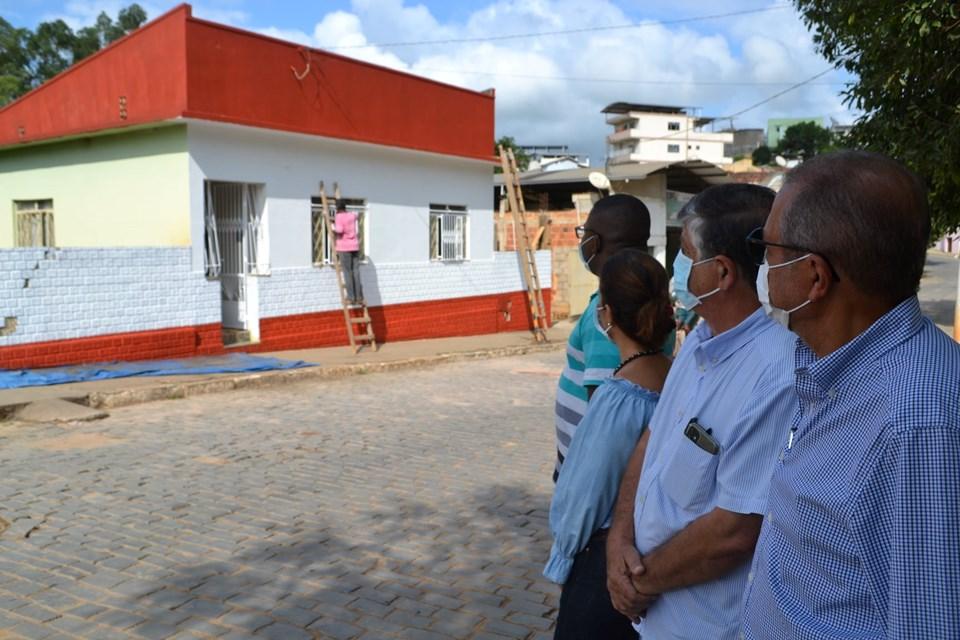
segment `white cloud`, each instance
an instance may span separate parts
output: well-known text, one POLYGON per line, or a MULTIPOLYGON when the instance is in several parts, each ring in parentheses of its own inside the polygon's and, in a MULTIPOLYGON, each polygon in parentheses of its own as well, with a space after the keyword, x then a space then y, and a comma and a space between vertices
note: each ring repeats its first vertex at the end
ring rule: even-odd
MULTIPOLYGON (((566 144, 602 163, 607 128, 600 110, 613 101, 629 101, 703 107, 704 115, 722 116, 736 112, 827 68, 798 14, 791 8, 694 23, 645 25, 641 28, 598 30, 572 34, 479 42, 462 41, 507 34, 593 28, 637 22, 623 10, 650 11, 663 19, 758 8, 757 1, 738 0, 710 12, 702 2, 690 0, 654 0, 650 2, 599 0, 493 0, 458 23, 440 23, 425 6, 398 0, 352 0, 350 10, 327 13, 311 33, 265 28, 261 32, 302 43, 331 48, 337 53, 478 90, 494 86, 497 91, 497 135, 512 135, 524 144, 566 144), (453 44, 425 44, 397 47, 363 47, 371 43, 421 42, 434 40, 461 40, 453 44), (755 85, 715 83, 780 83, 755 85), (587 78, 595 82, 576 81, 568 78, 587 78)), ((840 87, 813 85, 789 93, 735 120, 738 126, 764 126, 768 117, 791 115, 832 115, 845 122, 852 118, 837 95, 840 87)), ((839 71, 820 80, 847 79, 839 71)))

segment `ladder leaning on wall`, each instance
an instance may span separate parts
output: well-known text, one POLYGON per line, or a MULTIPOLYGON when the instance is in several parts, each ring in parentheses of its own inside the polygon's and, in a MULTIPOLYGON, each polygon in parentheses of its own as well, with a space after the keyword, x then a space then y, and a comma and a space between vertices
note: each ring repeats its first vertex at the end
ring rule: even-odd
POLYGON ((521 270, 527 294, 533 333, 537 342, 547 342, 546 332, 548 325, 536 261, 536 255, 531 243, 526 222, 526 213, 519 175, 513 151, 500 146, 499 151, 507 195, 507 205, 513 216, 516 248, 521 265, 521 270))
MULTIPOLYGON (((365 344, 369 344, 375 352, 378 349, 368 308, 365 301, 361 304, 349 304, 345 279, 339 255, 336 249, 336 239, 331 211, 323 180, 319 184, 322 209, 327 231, 327 237, 330 249, 331 262, 334 265, 349 343, 355 354, 359 352, 365 344), (355 332, 355 328, 359 328, 359 333, 355 332)), ((339 185, 334 182, 334 198, 340 198, 339 185)))

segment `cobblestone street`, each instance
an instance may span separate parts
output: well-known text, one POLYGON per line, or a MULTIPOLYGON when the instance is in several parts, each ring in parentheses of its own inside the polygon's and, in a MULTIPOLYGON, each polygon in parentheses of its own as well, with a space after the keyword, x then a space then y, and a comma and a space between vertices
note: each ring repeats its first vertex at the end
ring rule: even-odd
POLYGON ((539 576, 549 548, 547 518, 553 457, 552 406, 562 351, 552 353, 452 364, 434 368, 199 397, 114 410, 104 421, 58 426, 0 424, 0 620, 0 638, 278 638, 548 638, 559 590, 539 576))

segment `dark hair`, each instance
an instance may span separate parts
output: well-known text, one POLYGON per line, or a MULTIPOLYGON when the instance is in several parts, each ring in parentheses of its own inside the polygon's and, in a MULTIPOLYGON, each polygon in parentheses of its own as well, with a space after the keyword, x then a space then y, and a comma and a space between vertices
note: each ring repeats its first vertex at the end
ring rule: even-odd
POLYGON ((610 248, 639 248, 646 249, 649 243, 651 222, 649 210, 641 200, 629 194, 616 194, 599 199, 593 206, 590 216, 594 218, 602 218, 604 229, 609 231, 604 232, 604 240, 610 248))
POLYGON ((724 255, 735 263, 742 278, 755 290, 758 267, 750 253, 745 239, 755 228, 764 226, 776 194, 769 188, 751 184, 730 183, 712 186, 693 197, 680 211, 679 218, 684 221, 700 254, 699 260, 724 255))
POLYGON ((780 223, 782 240, 824 255, 841 275, 846 277, 861 291, 897 303, 916 293, 922 276, 930 231, 930 220, 925 186, 917 176, 897 161, 879 154, 865 151, 843 151, 815 157, 790 172, 785 179, 784 190, 790 189, 780 223))
POLYGON ((341 198, 337 198, 335 202, 335 207, 338 212, 346 210, 346 200, 341 198))
POLYGON ((661 347, 674 326, 673 313, 669 292, 669 280, 665 270, 656 259, 640 249, 624 249, 611 256, 604 266, 600 279, 600 290, 603 303, 609 306, 613 323, 627 335, 641 344, 653 348, 661 347))

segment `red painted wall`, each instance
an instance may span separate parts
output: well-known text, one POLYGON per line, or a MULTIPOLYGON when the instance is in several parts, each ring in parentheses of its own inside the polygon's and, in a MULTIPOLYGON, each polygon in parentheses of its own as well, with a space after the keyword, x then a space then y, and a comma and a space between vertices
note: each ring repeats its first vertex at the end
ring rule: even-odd
POLYGON ((188 116, 462 156, 491 159, 494 136, 494 97, 446 85, 317 50, 308 50, 297 45, 203 21, 193 19, 188 22, 188 116), (292 68, 305 73, 309 60, 309 71, 302 81, 295 77, 292 68))
POLYGON ((186 21, 190 8, 183 5, 153 21, 137 31, 84 60, 4 108, 0 112, 0 146, 156 122, 178 117, 186 107, 186 21), (126 96, 126 118, 121 118, 120 97, 126 96))
MULTIPOLYGON (((101 336, 78 339, 0 347, 0 369, 38 368, 97 362, 182 358, 224 353, 219 323, 200 326, 101 336)), ((378 342, 447 337, 525 330, 533 326, 524 292, 394 305, 370 309, 378 342)), ((261 321, 261 343, 237 351, 261 352, 348 345, 342 311, 337 311, 265 319, 261 321)), ((548 318, 550 317, 551 291, 546 288, 543 293, 548 318)))
POLYGON ((189 5, 181 5, 125 38, 85 60, 0 111, 0 146, 29 142, 167 120, 183 116, 345 139, 480 159, 491 160, 494 131, 494 96, 470 91, 222 25, 192 18, 189 5), (126 118, 121 117, 120 96, 126 96, 126 118), (291 68, 303 73, 309 65, 309 72, 299 81, 291 68))

